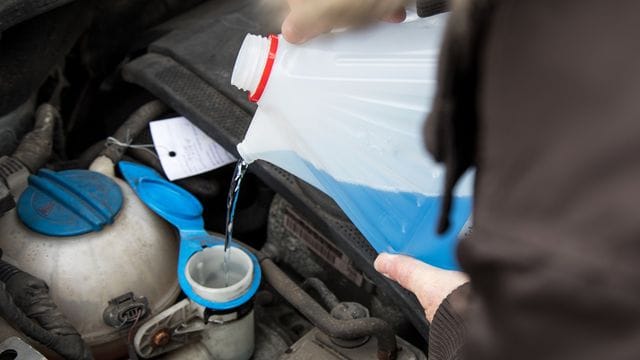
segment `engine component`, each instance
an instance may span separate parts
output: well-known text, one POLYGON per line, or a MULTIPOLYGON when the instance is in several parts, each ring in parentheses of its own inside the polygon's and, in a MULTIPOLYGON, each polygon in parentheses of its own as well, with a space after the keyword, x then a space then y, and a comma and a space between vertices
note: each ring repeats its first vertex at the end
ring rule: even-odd
POLYGON ((5 339, 0 345, 0 359, 15 359, 22 360, 20 359, 31 360, 46 360, 46 357, 32 347, 27 343, 18 337, 14 336, 5 339))
POLYGON ((407 359, 427 359, 423 353, 402 339, 395 336, 389 325, 380 319, 370 318, 368 309, 360 304, 353 302, 339 302, 338 298, 329 290, 323 282, 315 278, 308 279, 303 283, 304 287, 313 289, 320 297, 326 306, 331 309, 330 316, 307 294, 290 279, 269 259, 263 259, 262 264, 266 278, 273 287, 295 307, 312 321, 318 327, 308 333, 288 350, 282 358, 287 360, 314 359, 318 358, 327 359, 407 359), (371 340, 372 335, 376 341, 371 340))
MULTIPOLYGON (((292 271, 295 275, 308 280, 302 285, 307 290, 312 287, 317 291, 311 278, 317 278, 325 283, 339 298, 360 303, 368 308, 373 316, 381 318, 390 324, 399 336, 410 341, 419 347, 426 346, 422 338, 417 335, 412 325, 398 306, 394 305, 393 300, 358 269, 352 259, 333 243, 326 233, 318 230, 315 223, 311 222, 306 214, 285 200, 278 194, 271 203, 267 241, 262 251, 272 257, 281 267, 292 271)), ((328 310, 334 307, 327 304, 326 299, 320 299, 328 310)), ((316 200, 320 202, 320 196, 316 200)))
POLYGON ((53 137, 54 127, 59 117, 57 110, 52 106, 45 103, 38 108, 36 116, 36 122, 33 130, 26 135, 18 145, 11 157, 7 156, 0 157, 0 216, 15 206, 15 198, 23 191, 26 186, 26 181, 30 171, 37 170, 48 160, 51 155, 53 144, 53 137))
POLYGON ((69 322, 61 312, 51 298, 49 293, 49 289, 45 282, 5 262, 0 259, 0 279, 2 286, 0 292, 0 314, 14 326, 52 350, 68 359, 86 360, 92 358, 91 352, 76 329, 69 322))
POLYGON ((117 142, 107 142, 103 150, 100 155, 108 157, 115 164, 119 162, 127 148, 117 145, 117 143, 123 143, 130 144, 136 138, 139 133, 147 127, 150 121, 155 119, 168 110, 168 107, 158 100, 154 100, 142 106, 131 115, 127 119, 118 129, 112 138, 117 142))
MULTIPOLYGON (((215 358, 223 360, 247 360, 253 352, 255 344, 254 339, 253 298, 260 284, 261 278, 261 270, 256 257, 245 249, 233 245, 226 254, 221 238, 211 235, 205 231, 201 205, 195 197, 183 189, 163 178, 151 168, 128 162, 120 162, 119 167, 123 175, 144 203, 178 229, 180 236, 180 253, 178 263, 178 274, 179 282, 184 292, 191 301, 204 309, 201 317, 204 324, 212 322, 220 326, 212 327, 203 333, 204 343, 215 358)), ((197 322, 198 331, 202 330, 197 322)), ((164 339, 167 335, 159 336, 164 339)))
POLYGON ((32 172, 36 171, 44 165, 51 155, 53 144, 53 134, 55 125, 60 116, 56 108, 46 103, 39 106, 36 112, 36 121, 33 130, 26 135, 22 140, 20 144, 13 154, 13 157, 18 160, 32 172))
POLYGON ((6 184, 14 200, 17 199, 27 186, 27 180, 30 174, 29 170, 24 165, 14 158, 9 156, 0 157, 0 181, 6 184))
POLYGON ((103 317, 105 323, 117 329, 129 327, 137 321, 145 318, 149 312, 149 305, 148 301, 144 296, 136 297, 133 292, 128 292, 109 301, 109 306, 104 310, 103 317))
POLYGON ((187 299, 183 300, 151 318, 137 330, 134 340, 134 345, 138 354, 144 358, 151 358, 177 349, 187 344, 197 342, 201 337, 200 332, 205 329, 206 325, 203 320, 204 316, 203 308, 198 306, 187 299))
POLYGON ((31 184, 20 198, 18 209, 9 212, 0 218, 0 233, 5 234, 0 240, 7 261, 42 279, 49 285, 52 298, 89 345, 97 358, 114 357, 127 351, 123 338, 127 334, 104 323, 103 313, 110 300, 132 290, 148 299, 151 313, 158 313, 173 304, 179 293, 176 275, 177 244, 174 231, 143 204, 127 184, 120 180, 86 170, 71 170, 57 173, 42 170, 37 177, 31 177, 31 184))
MULTIPOLYGON (((230 313, 211 313, 201 306, 187 299, 185 299, 152 318, 141 327, 136 334, 134 341, 137 353, 144 358, 152 357, 181 348, 189 344, 194 344, 194 348, 186 350, 187 354, 196 351, 202 354, 197 358, 213 358, 222 360, 231 359, 248 359, 254 351, 254 311, 251 303, 230 313)), ((192 359, 197 355, 192 354, 188 357, 192 359)), ((181 354, 186 355, 185 350, 181 354)))
POLYGON ((348 320, 339 320, 330 315, 310 296, 297 285, 269 259, 264 259, 261 263, 267 281, 288 301, 315 325, 329 336, 345 340, 352 340, 368 336, 374 336, 377 340, 377 358, 381 360, 390 359, 395 359, 398 351, 395 334, 390 326, 382 320, 377 318, 363 318, 348 320))
POLYGON ((12 111, 0 116, 0 156, 11 154, 19 144, 19 141, 28 130, 33 123, 32 119, 35 108, 35 97, 32 97, 12 111))
POLYGON ((11 156, 4 156, 0 157, 0 181, 6 184, 15 198, 19 196, 25 188, 27 184, 27 178, 30 172, 34 172, 44 165, 51 155, 53 144, 53 135, 56 124, 59 120, 59 114, 55 107, 49 104, 45 103, 38 107, 34 128, 23 138, 11 156))
MULTIPOLYGON (((331 316, 339 320, 345 320, 343 321, 369 318, 369 310, 361 304, 353 302, 342 302, 331 309, 331 316)), ((371 336, 363 336, 359 338, 349 339, 331 338, 332 343, 344 348, 355 348, 366 344, 369 340, 371 336)))
POLYGON ((332 285, 345 289, 364 288, 370 287, 362 272, 358 270, 350 258, 334 244, 323 234, 316 229, 289 203, 280 196, 276 196, 271 204, 269 220, 268 236, 266 246, 267 251, 280 261, 288 264, 299 273, 302 277, 307 278, 319 277, 325 281, 333 278, 332 285))
POLYGON ((15 202, 11 193, 9 189, 4 181, 0 181, 0 216, 7 212, 15 207, 15 202))
MULTIPOLYGON (((326 334, 315 328, 287 350, 280 360, 309 360, 313 359, 334 360, 356 360, 375 359, 377 350, 375 342, 370 340, 360 346, 347 348, 336 345, 326 334)), ((426 356, 419 350, 402 339, 398 338, 399 351, 396 358, 398 360, 427 360, 426 356)))

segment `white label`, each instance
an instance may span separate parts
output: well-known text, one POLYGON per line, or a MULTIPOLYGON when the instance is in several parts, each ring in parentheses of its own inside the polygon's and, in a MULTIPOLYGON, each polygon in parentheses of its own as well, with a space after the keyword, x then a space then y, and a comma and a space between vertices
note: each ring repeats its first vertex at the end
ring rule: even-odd
POLYGON ((236 159, 221 146, 184 117, 179 117, 150 122, 150 129, 154 144, 163 169, 169 180, 180 179, 210 171, 236 161, 236 159))

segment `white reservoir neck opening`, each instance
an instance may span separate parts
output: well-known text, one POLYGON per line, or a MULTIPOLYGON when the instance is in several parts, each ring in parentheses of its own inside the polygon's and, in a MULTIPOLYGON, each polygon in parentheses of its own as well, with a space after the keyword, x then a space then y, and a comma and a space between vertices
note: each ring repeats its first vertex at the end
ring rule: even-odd
POLYGON ((239 298, 247 292, 253 282, 254 268, 253 263, 249 255, 239 248, 233 247, 229 248, 230 253, 228 265, 229 272, 234 276, 229 277, 230 283, 225 285, 224 258, 225 254, 223 245, 219 245, 204 249, 194 254, 188 261, 185 267, 185 273, 186 279, 196 294, 206 300, 219 303, 227 302, 239 298))

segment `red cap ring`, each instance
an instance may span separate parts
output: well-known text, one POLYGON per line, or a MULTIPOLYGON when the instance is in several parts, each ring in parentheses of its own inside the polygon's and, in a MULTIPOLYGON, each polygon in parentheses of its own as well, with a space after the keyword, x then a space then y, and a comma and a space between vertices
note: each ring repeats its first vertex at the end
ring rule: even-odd
POLYGON ((269 35, 270 45, 269 52, 265 66, 260 80, 253 94, 249 93, 249 100, 252 102, 258 102, 262 95, 265 89, 269 79, 274 63, 278 47, 279 40, 276 35, 269 35))

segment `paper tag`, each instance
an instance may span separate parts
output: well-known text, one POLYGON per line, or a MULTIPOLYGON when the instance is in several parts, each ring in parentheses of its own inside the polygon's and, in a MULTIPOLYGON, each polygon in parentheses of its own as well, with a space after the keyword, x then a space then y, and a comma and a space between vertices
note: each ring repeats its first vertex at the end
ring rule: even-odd
POLYGON ((163 169, 169 180, 180 179, 210 171, 236 161, 236 159, 221 146, 184 117, 179 117, 150 122, 150 129, 154 144, 163 169))

